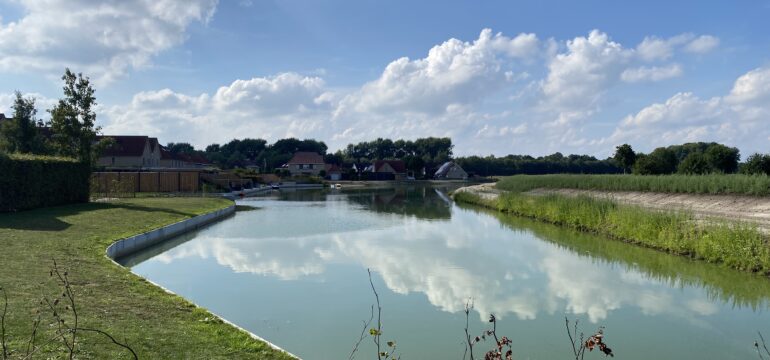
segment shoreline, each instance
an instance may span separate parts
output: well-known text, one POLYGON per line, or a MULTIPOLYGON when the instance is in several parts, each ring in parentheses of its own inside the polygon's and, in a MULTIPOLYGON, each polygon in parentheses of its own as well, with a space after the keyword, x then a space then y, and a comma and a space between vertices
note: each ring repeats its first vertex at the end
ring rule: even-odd
POLYGON ((452 198, 456 201, 490 208, 509 215, 534 219, 538 221, 603 236, 610 240, 619 241, 697 260, 721 265, 738 270, 751 272, 763 275, 770 275, 770 248, 767 234, 755 223, 710 217, 699 217, 690 209, 670 207, 661 209, 617 201, 610 197, 593 197, 583 194, 564 195, 557 192, 513 192, 501 191, 488 185, 461 188, 452 193, 452 198))
MULTIPOLYGON (((646 209, 668 211, 686 211, 691 212, 700 220, 704 221, 716 219, 720 220, 744 222, 755 225, 765 234, 770 234, 770 197, 766 197, 743 195, 729 195, 693 194, 629 191, 614 191, 571 189, 553 189, 537 188, 520 194, 531 196, 560 195, 568 197, 588 196, 593 198, 611 200, 621 204, 640 206, 646 209)), ((465 192, 479 196, 486 200, 495 201, 506 191, 495 188, 495 183, 489 183, 469 186, 458 189, 454 193, 465 192)))
POLYGON ((299 360, 299 357, 210 310, 202 307, 167 288, 151 280, 132 272, 130 268, 124 266, 117 262, 118 258, 130 255, 182 235, 222 221, 234 215, 236 211, 236 205, 234 204, 225 208, 213 211, 193 217, 149 231, 114 241, 105 251, 105 256, 117 266, 143 279, 147 282, 161 289, 168 294, 180 297, 197 307, 211 314, 219 320, 245 333, 253 339, 264 343, 273 349, 284 353, 299 360))

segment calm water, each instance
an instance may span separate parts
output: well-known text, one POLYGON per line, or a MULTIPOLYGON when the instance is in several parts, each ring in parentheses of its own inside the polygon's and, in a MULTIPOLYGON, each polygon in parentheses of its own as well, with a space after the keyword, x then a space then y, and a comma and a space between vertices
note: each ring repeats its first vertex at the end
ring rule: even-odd
MULTIPOLYGON (((606 339, 619 359, 736 359, 757 358, 752 344, 759 329, 770 338, 769 312, 770 280, 517 218, 451 204, 439 189, 417 187, 396 189, 335 192, 310 191, 288 192, 239 201, 260 209, 236 213, 234 217, 122 261, 134 271, 306 359, 346 359, 360 333, 363 320, 368 319, 374 299, 365 269, 370 268, 383 305, 383 340, 396 340, 403 359, 460 359, 463 353, 464 303, 471 297, 476 307, 471 314, 471 329, 480 334, 490 312, 499 316, 498 333, 513 338, 516 359, 568 358, 571 351, 564 328, 564 317, 579 319, 583 331, 591 334, 599 325, 606 326, 606 339)), ((357 359, 372 359, 375 353, 369 339, 364 340, 357 359)), ((586 359, 604 357, 592 352, 586 359)))

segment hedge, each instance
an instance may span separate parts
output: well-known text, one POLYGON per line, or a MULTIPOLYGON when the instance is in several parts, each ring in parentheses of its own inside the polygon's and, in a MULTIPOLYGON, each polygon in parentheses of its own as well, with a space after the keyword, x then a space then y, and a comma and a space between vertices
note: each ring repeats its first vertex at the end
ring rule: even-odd
POLYGON ((89 182, 91 170, 90 166, 72 159, 57 157, 13 154, 9 155, 0 154, 0 212, 7 212, 74 203, 89 202, 89 182))

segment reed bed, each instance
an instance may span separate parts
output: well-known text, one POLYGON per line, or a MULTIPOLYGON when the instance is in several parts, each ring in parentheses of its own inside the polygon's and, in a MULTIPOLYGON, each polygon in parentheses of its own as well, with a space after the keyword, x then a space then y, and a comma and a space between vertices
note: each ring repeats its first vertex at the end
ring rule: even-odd
POLYGON ((487 206, 506 213, 535 219, 584 231, 600 234, 623 241, 713 263, 722 264, 731 268, 765 274, 770 274, 770 248, 767 244, 767 239, 756 227, 745 223, 721 221, 699 221, 692 213, 685 211, 663 211, 649 210, 638 206, 619 204, 611 200, 591 198, 587 196, 569 197, 559 195, 531 196, 513 192, 502 193, 496 200, 485 200, 474 194, 463 192, 454 194, 457 201, 487 206))
POLYGON ((616 191, 633 191, 704 194, 728 194, 762 196, 770 195, 770 177, 765 175, 718 174, 704 175, 594 175, 557 174, 553 175, 518 175, 502 178, 495 186, 500 189, 515 192, 523 192, 538 188, 557 189, 574 189, 616 191))

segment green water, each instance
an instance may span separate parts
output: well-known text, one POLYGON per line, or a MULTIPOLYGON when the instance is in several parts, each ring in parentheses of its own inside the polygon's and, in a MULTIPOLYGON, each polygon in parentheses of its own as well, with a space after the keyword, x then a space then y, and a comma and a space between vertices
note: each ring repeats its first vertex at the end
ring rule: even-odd
MULTIPOLYGON (((475 306, 470 316, 472 332, 481 333, 491 312, 499 318, 498 333, 513 338, 515 359, 567 359, 572 352, 564 327, 564 316, 579 320, 582 329, 588 334, 604 325, 607 341, 620 359, 734 359, 757 358, 753 345, 758 330, 770 336, 770 317, 767 312, 770 296, 770 280, 763 278, 514 217, 446 202, 445 189, 409 187, 379 190, 282 192, 238 202, 259 209, 237 213, 234 217, 122 260, 136 272, 305 359, 347 359, 375 300, 369 285, 366 269, 370 267, 383 307, 383 340, 395 340, 403 359, 461 359, 464 351, 464 304, 471 298, 475 306)), ((369 337, 361 345, 357 359, 373 359, 376 353, 369 337)), ((478 344, 476 356, 483 359, 482 350, 492 345, 478 344)), ((604 358, 592 352, 586 358, 604 358)))

